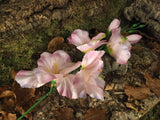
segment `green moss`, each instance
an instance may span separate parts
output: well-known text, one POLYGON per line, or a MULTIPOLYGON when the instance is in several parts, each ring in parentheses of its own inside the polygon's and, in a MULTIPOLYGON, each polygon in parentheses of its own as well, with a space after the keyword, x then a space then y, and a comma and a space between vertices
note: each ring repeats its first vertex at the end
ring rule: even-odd
POLYGON ((84 14, 85 12, 84 13, 85 8, 83 4, 79 5, 82 2, 77 2, 76 0, 71 2, 74 4, 75 8, 73 8, 73 12, 67 20, 62 21, 54 20, 48 27, 41 29, 43 28, 38 28, 34 31, 27 31, 30 33, 24 33, 20 35, 18 35, 10 40, 1 42, 2 43, 2 47, 0 49, 0 73, 2 74, 0 77, 1 82, 0 85, 7 84, 11 83, 11 79, 10 74, 11 70, 15 70, 18 71, 22 69, 32 70, 33 68, 37 66, 36 61, 36 59, 32 59, 33 54, 37 53, 39 51, 45 51, 47 47, 48 42, 54 37, 57 36, 61 36, 65 38, 66 38, 76 29, 91 30, 89 29, 95 28, 99 30, 100 31, 105 32, 110 22, 115 18, 119 18, 120 14, 120 10, 125 6, 127 0, 121 0, 119 1, 115 0, 111 1, 107 0, 109 2, 108 3, 102 14, 98 14, 97 16, 88 17, 88 15, 84 14))

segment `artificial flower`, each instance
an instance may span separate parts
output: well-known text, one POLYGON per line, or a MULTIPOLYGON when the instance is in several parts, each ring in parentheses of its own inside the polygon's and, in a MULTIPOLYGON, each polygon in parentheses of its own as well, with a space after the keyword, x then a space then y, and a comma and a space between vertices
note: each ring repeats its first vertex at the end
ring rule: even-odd
POLYGON ((77 97, 74 86, 73 85, 73 80, 75 79, 75 75, 71 74, 68 74, 77 68, 81 65, 81 62, 78 62, 75 64, 71 62, 70 57, 67 53, 61 50, 59 50, 51 54, 46 52, 42 53, 40 58, 38 61, 38 67, 34 69, 32 70, 34 71, 28 71, 22 70, 17 73, 15 78, 18 83, 23 87, 28 88, 36 88, 41 86, 49 82, 54 79, 55 80, 56 80, 57 91, 58 91, 60 95, 65 96, 71 98, 77 98, 77 97))
POLYGON ((103 68, 103 60, 102 62, 101 58, 105 52, 103 51, 88 51, 84 56, 82 60, 81 70, 78 72, 77 73, 74 82, 74 86, 75 86, 79 97, 82 98, 86 98, 86 94, 87 94, 92 97, 95 98, 104 100, 104 93, 103 91, 105 83, 104 81, 99 75, 101 72, 103 68))
POLYGON ((111 30, 118 28, 120 24, 120 21, 118 19, 114 19, 110 24, 108 28, 109 31, 113 31, 111 30))
POLYGON ((68 40, 70 44, 73 44, 78 47, 76 48, 85 53, 89 51, 94 50, 100 46, 107 43, 106 42, 105 40, 100 40, 104 38, 105 38, 105 33, 100 33, 91 39, 89 37, 89 33, 86 31, 84 31, 80 29, 76 29, 73 33, 72 31, 71 37, 68 38, 68 40))
POLYGON ((131 55, 130 52, 131 48, 131 44, 134 43, 138 42, 141 38, 141 36, 137 34, 130 35, 126 37, 122 36, 120 32, 121 30, 121 28, 116 28, 112 29, 112 34, 110 38, 108 44, 107 42, 107 47, 110 55, 114 57, 116 59, 117 63, 122 64, 126 64, 131 55))

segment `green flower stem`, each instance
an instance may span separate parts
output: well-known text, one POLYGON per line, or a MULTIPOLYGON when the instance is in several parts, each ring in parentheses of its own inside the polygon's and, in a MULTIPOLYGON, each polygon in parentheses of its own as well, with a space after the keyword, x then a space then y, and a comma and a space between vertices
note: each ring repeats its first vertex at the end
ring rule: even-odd
POLYGON ((56 84, 55 80, 52 80, 51 83, 51 87, 49 92, 45 95, 31 107, 21 116, 16 120, 20 120, 27 114, 35 107, 42 101, 50 94, 53 92, 51 91, 53 91, 57 88, 55 87, 54 86, 55 82, 56 84), (54 87, 54 88, 53 89, 53 87, 54 87))

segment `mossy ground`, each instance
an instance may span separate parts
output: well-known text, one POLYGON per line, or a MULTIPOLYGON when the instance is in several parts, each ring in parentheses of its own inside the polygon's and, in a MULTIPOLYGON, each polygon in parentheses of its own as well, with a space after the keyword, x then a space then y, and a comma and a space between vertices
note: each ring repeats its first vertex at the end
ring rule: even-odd
MULTIPOLYGON (((74 30, 78 28, 85 30, 89 30, 93 28, 95 28, 103 32, 105 32, 110 22, 115 18, 121 18, 121 11, 123 11, 122 7, 131 2, 127 2, 127 0, 122 0, 120 1, 114 0, 111 2, 107 2, 110 3, 106 7, 106 11, 100 15, 96 16, 94 16, 94 19, 85 15, 82 15, 74 17, 73 18, 72 20, 70 19, 64 22, 65 21, 56 21, 58 20, 52 21, 51 25, 43 29, 38 29, 35 31, 30 32, 26 33, 21 33, 7 40, 4 40, 0 41, 1 46, 0 51, 0 77, 1 83, 0 81, 0 86, 5 85, 11 84, 12 83, 11 72, 13 70, 18 71, 22 69, 25 70, 31 70, 37 66, 36 61, 39 58, 33 59, 33 55, 40 51, 45 51, 47 47, 48 42, 54 37, 57 36, 61 36, 65 38, 67 38, 71 33, 74 30)), ((160 115, 159 111, 160 107, 158 104, 157 108, 152 110, 145 116, 143 120, 147 120, 149 118, 152 120, 158 120, 160 115)), ((83 14, 83 9, 79 7, 78 11, 79 9, 83 14)))

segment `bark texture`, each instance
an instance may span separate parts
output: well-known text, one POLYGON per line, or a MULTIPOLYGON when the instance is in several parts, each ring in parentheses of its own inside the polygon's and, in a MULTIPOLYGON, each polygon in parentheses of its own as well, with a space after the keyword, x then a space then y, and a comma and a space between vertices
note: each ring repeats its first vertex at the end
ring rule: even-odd
POLYGON ((131 4, 131 6, 125 8, 125 9, 124 13, 126 17, 129 21, 136 20, 141 22, 147 24, 147 29, 148 33, 151 33, 154 37, 159 39, 160 37, 160 0, 136 0, 135 2, 131 4))
POLYGON ((2 38, 7 37, 11 35, 18 34, 16 33, 27 31, 32 29, 43 28, 49 26, 52 22, 56 20, 59 23, 65 24, 65 21, 71 19, 69 20, 74 19, 85 16, 92 17, 96 16, 101 13, 105 12, 106 6, 110 4, 109 3, 108 0, 100 0, 102 1, 96 0, 91 0, 93 1, 87 0, 37 0, 0 0, 0 37, 2 38))

